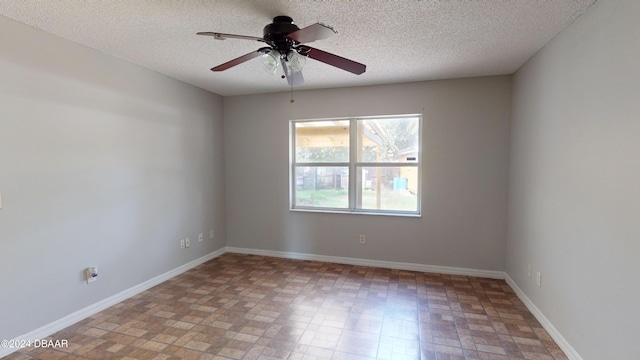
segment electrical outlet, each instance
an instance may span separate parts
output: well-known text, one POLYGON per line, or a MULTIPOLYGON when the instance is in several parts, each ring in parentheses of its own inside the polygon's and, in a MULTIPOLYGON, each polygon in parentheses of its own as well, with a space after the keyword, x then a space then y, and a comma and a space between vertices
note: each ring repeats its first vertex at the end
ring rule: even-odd
POLYGON ((180 242, 180 247, 181 249, 185 249, 185 239, 181 239, 180 242))
POLYGON ((185 244, 186 248, 190 247, 190 238, 186 238, 185 240, 185 244))
POLYGON ((91 283, 97 280, 98 274, 98 268, 94 266, 92 267, 88 267, 85 271, 86 280, 87 284, 91 283))
POLYGON ((537 286, 540 287, 541 287, 541 273, 539 272, 537 272, 536 281, 537 286))
POLYGON ((529 263, 527 273, 529 278, 531 278, 532 274, 532 267, 529 263))
POLYGON ((359 239, 359 243, 361 244, 365 244, 366 242, 365 235, 360 235, 359 239))
POLYGON ((210 239, 214 239, 214 230, 210 230, 210 239))
POLYGON ((203 235, 204 234, 200 233, 198 239, 198 240, 200 243, 203 242, 203 235))

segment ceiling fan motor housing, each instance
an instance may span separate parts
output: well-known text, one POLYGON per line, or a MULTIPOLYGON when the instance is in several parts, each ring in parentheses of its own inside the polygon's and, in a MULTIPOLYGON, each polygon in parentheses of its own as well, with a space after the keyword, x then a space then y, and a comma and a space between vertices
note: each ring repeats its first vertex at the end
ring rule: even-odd
POLYGON ((268 44, 285 56, 292 50, 295 43, 292 39, 287 38, 287 35, 296 31, 300 28, 294 24, 292 18, 287 16, 277 16, 272 20, 274 21, 263 28, 263 38, 267 44, 268 44))

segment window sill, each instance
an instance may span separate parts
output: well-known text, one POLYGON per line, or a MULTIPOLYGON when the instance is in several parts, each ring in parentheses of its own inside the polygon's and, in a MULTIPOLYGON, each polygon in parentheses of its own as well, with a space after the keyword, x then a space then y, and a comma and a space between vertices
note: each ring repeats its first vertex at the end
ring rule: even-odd
POLYGON ((356 210, 347 210, 325 209, 321 208, 317 209, 311 208, 290 208, 289 210, 292 212, 315 213, 343 214, 360 215, 368 215, 385 216, 400 217, 421 218, 421 213, 405 212, 390 212, 378 211, 356 210))

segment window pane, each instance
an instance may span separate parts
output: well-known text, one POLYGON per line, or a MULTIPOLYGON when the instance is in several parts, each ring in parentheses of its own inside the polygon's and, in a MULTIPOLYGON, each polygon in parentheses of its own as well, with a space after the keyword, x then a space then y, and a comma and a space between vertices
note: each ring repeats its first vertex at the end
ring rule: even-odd
POLYGON ((316 167, 296 167, 295 172, 295 206, 304 207, 348 208, 348 184, 349 180, 348 175, 348 167, 326 167, 318 166, 316 167))
POLYGON ((416 117, 408 117, 406 118, 398 118, 376 119, 358 120, 357 124, 358 157, 357 161, 362 162, 418 162, 419 138, 419 119, 416 117))
POLYGON ((295 141, 296 147, 295 152, 296 162, 349 162, 349 120, 334 120, 332 121, 295 122, 295 141))
POLYGON ((418 168, 414 166, 407 166, 403 167, 362 167, 358 168, 358 180, 359 182, 358 195, 359 208, 366 209, 416 211, 418 204, 416 193, 417 195, 418 168))

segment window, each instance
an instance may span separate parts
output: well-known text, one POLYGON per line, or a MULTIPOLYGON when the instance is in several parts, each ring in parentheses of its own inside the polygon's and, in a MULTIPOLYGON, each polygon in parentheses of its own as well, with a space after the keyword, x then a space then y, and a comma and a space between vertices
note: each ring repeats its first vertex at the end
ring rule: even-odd
POLYGON ((402 116, 375 117, 343 119, 299 120, 291 121, 291 156, 290 203, 291 209, 319 211, 416 215, 420 215, 420 183, 421 115, 404 115, 402 116))

